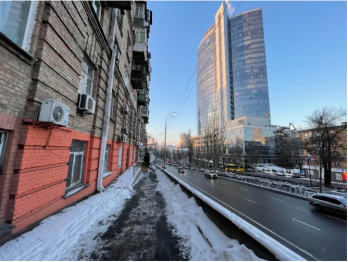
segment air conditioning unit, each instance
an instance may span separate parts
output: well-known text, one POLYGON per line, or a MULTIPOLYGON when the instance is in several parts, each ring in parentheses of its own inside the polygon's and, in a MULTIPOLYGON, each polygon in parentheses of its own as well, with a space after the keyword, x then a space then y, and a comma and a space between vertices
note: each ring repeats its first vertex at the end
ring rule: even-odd
POLYGON ((82 110, 87 112, 85 113, 94 114, 95 110, 95 107, 96 103, 94 99, 89 95, 85 94, 81 94, 80 96, 79 103, 78 109, 82 110))
POLYGON ((126 104, 123 108, 123 112, 124 114, 128 114, 129 112, 129 106, 127 105, 126 104))
POLYGON ((128 136, 126 135, 122 135, 122 141, 123 143, 127 142, 128 136))
POLYGON ((70 109, 69 107, 59 102, 52 99, 45 99, 42 104, 39 117, 39 121, 53 123, 58 125, 67 126, 70 109))

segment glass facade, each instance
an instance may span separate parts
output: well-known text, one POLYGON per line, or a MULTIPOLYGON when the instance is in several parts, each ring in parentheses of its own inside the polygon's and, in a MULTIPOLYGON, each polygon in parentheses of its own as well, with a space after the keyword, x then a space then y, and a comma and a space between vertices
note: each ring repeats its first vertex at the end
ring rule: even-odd
POLYGON ((235 118, 239 118, 245 116, 250 116, 268 118, 270 125, 271 123, 270 106, 268 88, 264 35, 262 13, 261 9, 251 10, 231 18, 230 23, 230 37, 232 57, 233 95, 235 110, 235 118))
POLYGON ((204 132, 205 124, 216 108, 216 96, 215 98, 216 83, 215 50, 215 34, 213 31, 215 24, 213 24, 209 29, 206 34, 199 47, 197 53, 197 65, 198 63, 197 72, 197 131, 198 135, 202 135, 204 132))

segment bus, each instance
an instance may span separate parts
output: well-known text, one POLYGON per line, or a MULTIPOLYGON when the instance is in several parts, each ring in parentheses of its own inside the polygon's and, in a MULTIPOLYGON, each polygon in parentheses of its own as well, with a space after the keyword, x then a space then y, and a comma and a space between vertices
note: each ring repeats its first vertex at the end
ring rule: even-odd
POLYGON ((240 165, 231 164, 227 164, 225 167, 225 171, 240 172, 244 172, 244 166, 240 165))

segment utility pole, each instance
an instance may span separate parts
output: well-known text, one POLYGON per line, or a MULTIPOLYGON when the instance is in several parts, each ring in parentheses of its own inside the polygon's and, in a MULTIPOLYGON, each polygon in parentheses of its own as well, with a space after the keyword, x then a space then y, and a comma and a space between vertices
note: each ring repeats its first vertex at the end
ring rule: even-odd
POLYGON ((167 150, 166 145, 166 130, 167 122, 168 118, 174 117, 176 115, 174 114, 178 112, 176 111, 171 113, 167 116, 167 117, 165 121, 165 145, 164 150, 165 148, 164 157, 164 163, 166 163, 166 154, 167 150))

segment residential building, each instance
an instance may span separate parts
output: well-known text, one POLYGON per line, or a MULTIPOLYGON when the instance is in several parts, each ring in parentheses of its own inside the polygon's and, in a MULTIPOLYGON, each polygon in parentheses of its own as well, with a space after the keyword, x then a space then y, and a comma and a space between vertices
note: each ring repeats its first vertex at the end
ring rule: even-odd
POLYGON ((270 104, 269 97, 267 73, 264 35, 262 9, 254 9, 229 18, 227 12, 226 2, 223 2, 220 7, 215 16, 215 22, 208 30, 199 46, 197 53, 197 135, 203 135, 205 124, 215 112, 218 114, 221 124, 245 116, 263 118, 267 119, 269 126, 271 123, 270 104))
POLYGON ((9 1, 0 3, 2 14, 0 21, 0 56, 2 60, 0 64, 0 242, 44 218, 108 185, 115 178, 137 161, 138 143, 145 142, 146 125, 149 117, 149 84, 151 71, 150 60, 151 56, 148 50, 148 40, 153 13, 148 9, 145 1, 9 1))

